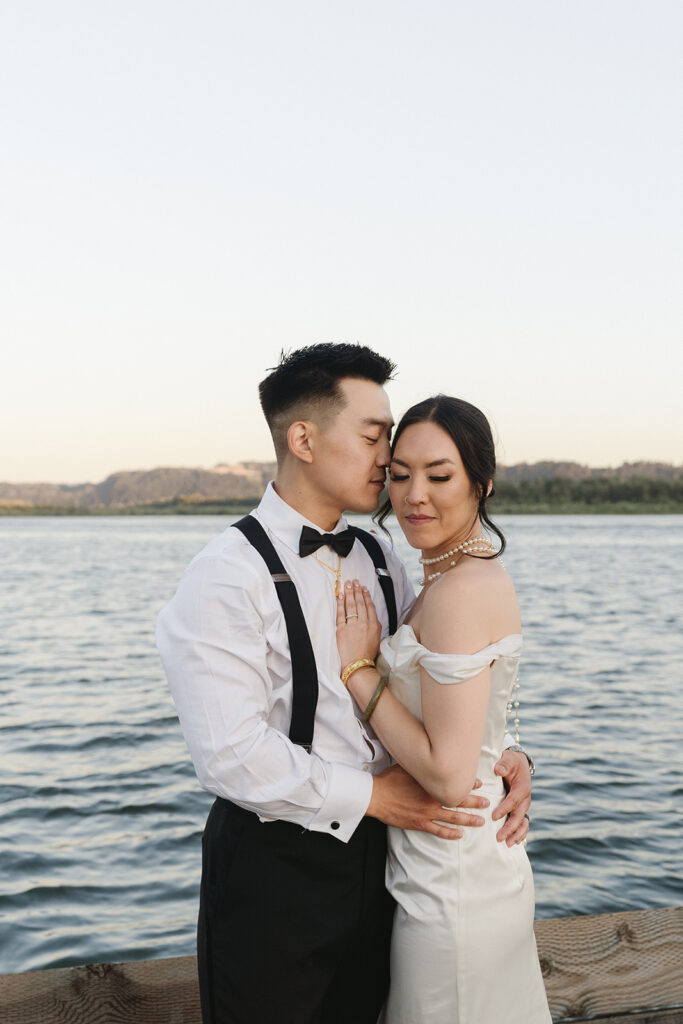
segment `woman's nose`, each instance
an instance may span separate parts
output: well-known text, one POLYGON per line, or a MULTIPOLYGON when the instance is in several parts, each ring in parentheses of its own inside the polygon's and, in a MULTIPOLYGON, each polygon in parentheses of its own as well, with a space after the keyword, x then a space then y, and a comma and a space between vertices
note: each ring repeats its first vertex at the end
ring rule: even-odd
POLYGON ((426 499, 424 493, 424 489, 419 486, 416 482, 412 482, 405 499, 406 503, 413 505, 418 505, 424 503, 426 499))

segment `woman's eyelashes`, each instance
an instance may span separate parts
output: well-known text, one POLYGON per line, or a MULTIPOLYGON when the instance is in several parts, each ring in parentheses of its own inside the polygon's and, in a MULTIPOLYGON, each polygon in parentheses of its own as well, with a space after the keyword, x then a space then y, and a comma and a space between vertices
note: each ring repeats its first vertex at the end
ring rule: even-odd
MULTIPOLYGON (((390 480, 396 482, 400 482, 409 479, 408 474, 401 475, 394 473, 390 473, 390 480)), ((428 479, 432 482, 447 482, 452 478, 449 476, 429 476, 428 479)))

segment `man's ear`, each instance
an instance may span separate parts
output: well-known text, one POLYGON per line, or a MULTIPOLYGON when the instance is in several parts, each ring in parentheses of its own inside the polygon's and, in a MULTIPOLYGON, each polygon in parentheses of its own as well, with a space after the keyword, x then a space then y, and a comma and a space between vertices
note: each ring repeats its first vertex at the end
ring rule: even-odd
POLYGON ((296 421, 290 425, 287 434, 287 443, 289 452, 296 458, 303 462, 310 464, 313 460, 313 453, 312 451, 316 426, 312 421, 296 421))

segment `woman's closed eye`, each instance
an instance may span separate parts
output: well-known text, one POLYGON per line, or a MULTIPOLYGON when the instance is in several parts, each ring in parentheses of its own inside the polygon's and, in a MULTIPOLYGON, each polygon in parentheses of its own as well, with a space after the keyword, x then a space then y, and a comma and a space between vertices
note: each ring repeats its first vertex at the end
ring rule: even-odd
MULTIPOLYGON (((408 474, 401 475, 394 473, 390 473, 390 478, 392 481, 399 482, 409 479, 408 474)), ((430 476, 428 479, 433 482, 447 482, 452 478, 449 476, 430 476)))

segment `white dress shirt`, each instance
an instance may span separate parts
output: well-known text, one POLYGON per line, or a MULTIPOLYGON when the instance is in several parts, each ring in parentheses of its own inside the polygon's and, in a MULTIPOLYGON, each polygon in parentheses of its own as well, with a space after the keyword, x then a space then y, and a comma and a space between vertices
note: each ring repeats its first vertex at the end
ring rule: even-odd
MULTIPOLYGON (((308 628, 317 666, 319 693, 311 755, 288 739, 292 702, 291 662, 284 616, 274 585, 262 557, 238 530, 230 527, 212 541, 192 560, 172 600, 160 613, 157 626, 157 642, 181 725, 202 788, 257 813, 264 820, 288 820, 347 842, 367 810, 372 790, 372 775, 388 767, 391 760, 370 728, 361 723, 358 709, 340 679, 341 666, 336 641, 335 575, 312 555, 302 558, 298 554, 300 532, 304 524, 320 530, 281 499, 270 483, 254 515, 266 531, 296 588, 308 628)), ((386 605, 373 564, 363 545, 357 540, 348 556, 342 560, 342 581, 357 578, 368 587, 382 624, 382 635, 389 633, 386 605)), ((414 601, 414 590, 401 559, 380 536, 394 585, 399 622, 414 601)), ((326 546, 319 548, 318 557, 335 569, 339 558, 326 546)), ((348 524, 342 516, 332 533, 342 531, 348 524)))

